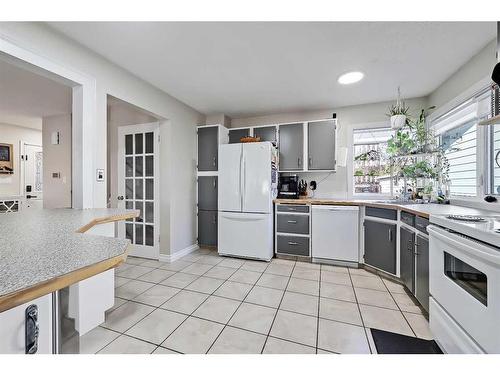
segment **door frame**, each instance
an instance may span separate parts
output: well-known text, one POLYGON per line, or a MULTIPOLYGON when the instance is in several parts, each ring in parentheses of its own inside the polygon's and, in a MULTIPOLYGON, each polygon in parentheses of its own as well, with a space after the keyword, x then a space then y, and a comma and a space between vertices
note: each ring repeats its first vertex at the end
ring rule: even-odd
MULTIPOLYGON (((19 159, 21 167, 20 186, 20 194, 23 198, 23 200, 27 200, 26 195, 25 189, 26 183, 26 160, 24 159, 24 155, 26 155, 26 146, 30 146, 41 147, 43 153, 43 145, 40 145, 23 141, 21 141, 21 147, 20 149, 21 151, 19 155, 19 159)), ((43 170, 45 166, 42 159, 42 166, 43 170)), ((42 203, 43 201, 43 186, 42 188, 42 203)), ((43 182, 43 174, 42 176, 42 184, 43 182)))
MULTIPOLYGON (((160 122, 120 126, 117 129, 118 136, 117 151, 117 196, 123 195, 125 198, 125 165, 124 161, 125 155, 125 150, 124 135, 132 133, 143 133, 152 131, 156 140, 155 144, 154 161, 154 223, 155 233, 154 237, 155 243, 151 252, 143 254, 135 253, 134 246, 146 246, 144 245, 131 245, 130 255, 159 260, 160 254, 160 240, 161 236, 160 213, 160 170, 159 166, 160 162, 160 122)), ((122 221, 117 224, 117 232, 119 238, 125 238, 125 225, 126 221, 122 221)), ((117 201, 118 208, 125 208, 125 199, 117 201)))
POLYGON ((96 140, 102 139, 102 131, 95 126, 97 115, 96 101, 97 85, 95 78, 79 71, 70 66, 56 62, 33 50, 27 42, 22 42, 6 34, 0 34, 0 58, 5 61, 56 81, 72 88, 72 185, 72 208, 81 208, 106 207, 106 194, 99 194, 100 184, 95 178, 95 168, 104 168, 105 159, 95 151, 96 140))

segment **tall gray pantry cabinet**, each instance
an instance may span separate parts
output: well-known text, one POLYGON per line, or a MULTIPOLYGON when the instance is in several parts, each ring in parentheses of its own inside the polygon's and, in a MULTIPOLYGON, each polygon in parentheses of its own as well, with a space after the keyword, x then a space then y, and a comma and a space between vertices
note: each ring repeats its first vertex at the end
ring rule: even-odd
POLYGON ((218 149, 219 145, 228 143, 228 129, 221 125, 206 125, 197 127, 197 221, 198 246, 208 246, 213 247, 217 246, 217 224, 218 176, 218 149))

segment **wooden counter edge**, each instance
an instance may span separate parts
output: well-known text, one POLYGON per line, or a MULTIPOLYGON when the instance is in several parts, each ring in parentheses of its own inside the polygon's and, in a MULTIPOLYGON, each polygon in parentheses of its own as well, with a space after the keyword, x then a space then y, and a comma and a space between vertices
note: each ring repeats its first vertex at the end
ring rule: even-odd
MULTIPOLYGON (((125 261, 128 254, 129 244, 123 254, 99 262, 76 270, 68 273, 20 290, 4 295, 0 297, 0 313, 2 312, 63 288, 116 267, 125 261)), ((130 218, 138 217, 138 213, 128 213, 120 215, 113 215, 94 219, 90 222, 76 231, 78 233, 84 233, 94 226, 100 224, 123 220, 130 218)))
POLYGON ((315 199, 297 199, 293 200, 287 199, 275 199, 274 203, 282 204, 299 205, 329 205, 352 206, 359 206, 374 207, 392 209, 400 210, 414 214, 428 219, 430 216, 428 213, 409 208, 404 205, 393 204, 383 203, 377 203, 353 201, 342 201, 315 199))

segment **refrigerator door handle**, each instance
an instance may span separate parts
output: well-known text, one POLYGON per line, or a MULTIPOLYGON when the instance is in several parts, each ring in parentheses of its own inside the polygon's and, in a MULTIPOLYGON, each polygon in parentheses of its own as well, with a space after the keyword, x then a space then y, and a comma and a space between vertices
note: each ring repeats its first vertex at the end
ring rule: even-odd
POLYGON ((242 177, 242 184, 243 188, 242 193, 242 211, 245 212, 244 203, 245 205, 246 186, 246 158, 244 154, 242 160, 243 160, 242 177))
POLYGON ((243 211, 243 190, 242 186, 243 182, 243 147, 240 152, 240 167, 239 178, 240 178, 239 182, 239 186, 240 204, 240 211, 243 211))

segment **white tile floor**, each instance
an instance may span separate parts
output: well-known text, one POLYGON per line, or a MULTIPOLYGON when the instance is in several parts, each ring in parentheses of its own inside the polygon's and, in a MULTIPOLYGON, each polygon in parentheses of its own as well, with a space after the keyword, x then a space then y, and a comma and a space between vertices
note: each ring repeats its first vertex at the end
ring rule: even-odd
POLYGON ((80 344, 80 353, 291 353, 376 353, 369 328, 375 328, 427 339, 431 338, 427 321, 413 301, 399 284, 389 281, 362 269, 351 269, 276 259, 269 263, 220 257, 213 251, 201 249, 173 263, 165 263, 130 257, 116 272, 116 291, 115 306, 107 312, 105 323, 82 337, 80 344))

